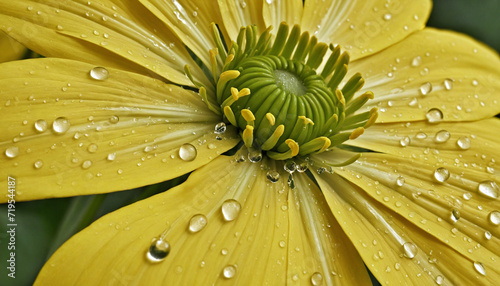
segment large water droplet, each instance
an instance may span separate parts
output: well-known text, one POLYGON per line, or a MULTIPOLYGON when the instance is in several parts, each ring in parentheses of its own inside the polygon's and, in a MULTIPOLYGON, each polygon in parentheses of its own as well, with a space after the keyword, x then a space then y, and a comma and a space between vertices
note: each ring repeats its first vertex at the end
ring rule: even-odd
POLYGON ((445 79, 443 83, 446 90, 451 90, 453 87, 453 79, 452 79, 446 78, 448 79, 445 79))
POLYGON ((500 189, 498 185, 493 181, 488 180, 481 182, 478 186, 478 193, 483 196, 489 198, 496 199, 499 197, 500 189))
POLYGON ((262 160, 262 154, 260 150, 255 148, 249 148, 248 151, 248 158, 252 163, 256 163, 262 160))
POLYGON ((498 226, 499 224, 500 226, 500 212, 498 211, 493 211, 489 213, 488 218, 490 222, 491 223, 498 226))
POLYGON ((297 166, 296 164, 293 160, 289 160, 285 162, 284 166, 284 170, 289 173, 292 174, 294 172, 295 172, 297 166))
POLYGON ((213 131, 217 134, 223 134, 226 130, 226 124, 224 122, 220 122, 215 125, 215 131, 213 131))
POLYGON ((457 141, 457 144, 461 149, 466 150, 470 148, 471 146, 471 142, 469 138, 465 136, 461 136, 457 141))
POLYGON ((474 265, 474 269, 479 273, 482 275, 486 276, 486 274, 484 266, 481 262, 476 261, 472 264, 474 265))
POLYGON ((414 243, 410 242, 405 242, 403 245, 404 252, 404 256, 411 259, 415 257, 418 251, 418 249, 416 245, 414 243))
POLYGON ((193 233, 196 233, 200 231, 207 225, 208 221, 205 215, 201 214, 195 214, 191 219, 189 223, 189 231, 193 233))
POLYGON ((418 67, 421 63, 421 57, 419 56, 417 56, 413 58, 411 62, 411 66, 414 67, 418 67))
POLYGON ((152 241, 151 245, 148 250, 146 256, 149 262, 153 263, 157 263, 163 261, 168 255, 170 251, 170 244, 166 241, 160 238, 154 238, 152 241))
POLYGON ((459 210, 455 209, 453 209, 451 213, 450 218, 452 222, 452 223, 456 223, 460 218, 460 214, 459 210))
POLYGON ((317 272, 313 273, 310 280, 312 285, 321 285, 323 281, 323 277, 320 272, 317 272))
POLYGON ((109 71, 106 68, 102 67, 95 67, 90 70, 90 75, 93 79, 98 80, 104 80, 108 79, 109 75, 109 71))
POLYGON ((422 84, 419 89, 420 94, 423 95, 428 95, 432 90, 432 84, 429 82, 425 82, 427 83, 422 84))
POLYGON ((308 164, 305 162, 302 163, 298 165, 297 164, 296 170, 300 173, 302 173, 308 170, 308 164))
POLYGON ((182 145, 179 150, 179 156, 182 160, 187 161, 192 161, 196 158, 197 154, 197 150, 196 147, 189 143, 186 143, 182 145))
POLYGON ((444 280, 443 276, 439 275, 438 275, 435 280, 436 282, 436 284, 441 285, 443 285, 441 284, 445 281, 444 280))
POLYGON ((427 121, 430 123, 437 123, 443 120, 443 115, 442 111, 436 108, 431 108, 426 114, 427 121))
POLYGON ((68 119, 64 117, 59 117, 54 120, 52 127, 55 133, 62 134, 66 132, 70 127, 70 123, 68 119))
POLYGON ((403 137, 400 141, 400 145, 403 147, 405 147, 409 145, 411 141, 410 137, 407 136, 403 137))
POLYGON ((16 158, 14 157, 18 156, 19 152, 19 148, 15 146, 11 146, 13 147, 8 147, 5 151, 5 155, 9 158, 16 158))
POLYGON ((47 130, 48 124, 45 120, 41 119, 35 121, 34 126, 36 131, 41 132, 43 132, 47 130))
POLYGON ((233 278, 236 274, 237 269, 236 268, 234 265, 229 265, 225 267, 224 266, 223 272, 223 276, 228 279, 233 278))
POLYGON ((273 183, 275 183, 279 180, 280 176, 279 172, 278 172, 274 170, 270 171, 268 171, 267 174, 267 179, 273 183))
POLYGON ((449 171, 445 168, 441 167, 434 171, 434 177, 437 181, 442 183, 449 179, 450 175, 449 171))
POLYGON ((39 168, 43 167, 43 162, 42 160, 38 160, 34 162, 34 167, 37 169, 41 169, 39 168))
POLYGON ((233 199, 230 199, 223 202, 221 209, 223 216, 226 221, 232 221, 236 219, 241 209, 241 206, 239 202, 233 199))
POLYGON ((451 133, 446 130, 441 130, 435 134, 434 141, 438 143, 444 143, 449 140, 451 136, 450 134, 451 133))

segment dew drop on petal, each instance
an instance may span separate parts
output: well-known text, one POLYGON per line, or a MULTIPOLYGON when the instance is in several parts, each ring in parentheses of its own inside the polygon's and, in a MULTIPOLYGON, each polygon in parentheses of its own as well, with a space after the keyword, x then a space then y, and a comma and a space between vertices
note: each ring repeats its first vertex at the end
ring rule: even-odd
POLYGON ((61 134, 65 133, 70 127, 70 123, 68 119, 64 117, 59 117, 55 119, 52 125, 52 128, 56 133, 61 134))
POLYGON ((237 271, 235 266, 233 265, 227 265, 223 270, 223 276, 228 279, 232 278, 236 275, 236 271, 237 271))
POLYGON ((484 235, 485 239, 489 240, 493 237, 492 236, 491 232, 487 231, 485 231, 484 235))
POLYGON ((445 168, 441 167, 434 171, 434 177, 437 181, 442 183, 449 179, 450 175, 449 171, 445 168))
POLYGON ((442 111, 436 108, 431 108, 426 114, 427 121, 430 123, 437 123, 443 120, 443 115, 442 111))
POLYGON ((489 198, 493 199, 497 199, 498 198, 500 193, 500 189, 498 185, 493 181, 488 180, 480 183, 479 182, 478 189, 478 193, 483 196, 489 198))
POLYGON ((226 124, 224 122, 220 122, 215 125, 215 131, 213 131, 217 134, 221 134, 225 133, 226 129, 226 124))
POLYGON ((91 153, 95 153, 97 151, 98 147, 98 145, 97 145, 93 143, 89 145, 87 149, 89 153, 90 152, 91 153))
POLYGON ((414 258, 416 255, 418 251, 418 249, 416 245, 414 243, 410 242, 405 242, 403 245, 404 252, 404 256, 410 259, 414 258))
POLYGON ((427 83, 422 84, 419 89, 420 94, 423 95, 428 95, 432 90, 432 84, 429 82, 425 82, 427 83))
POLYGON ((438 143, 443 143, 447 142, 450 138, 451 136, 449 131, 445 130, 441 130, 435 134, 434 141, 438 143))
POLYGON ((83 169, 87 169, 91 167, 92 163, 92 161, 88 160, 87 160, 83 162, 81 166, 82 166, 83 169))
POLYGON ((407 136, 403 137, 400 141, 400 145, 403 147, 405 147, 409 145, 411 141, 410 137, 407 136))
POLYGON ((103 67, 95 67, 90 70, 90 75, 93 79, 102 81, 108 79, 109 75, 109 71, 105 68, 103 67))
POLYGON ((314 285, 321 285, 323 281, 323 277, 320 272, 316 272, 312 274, 310 280, 311 280, 311 284, 314 285))
POLYGON ((280 176, 279 172, 278 172, 274 170, 270 171, 268 171, 267 174, 267 179, 273 183, 275 183, 279 180, 280 176))
POLYGON ((308 166, 306 162, 304 162, 302 163, 298 165, 297 164, 296 170, 300 173, 306 172, 308 170, 308 166))
POLYGON ((285 162, 284 166, 284 170, 289 173, 292 174, 294 172, 295 172, 297 166, 296 164, 293 160, 289 160, 285 162))
POLYGON ((45 120, 41 119, 40 119, 36 121, 35 120, 34 126, 36 131, 41 132, 39 133, 46 131, 48 126, 48 124, 45 120))
POLYGON ((207 225, 208 221, 205 215, 201 214, 195 214, 191 219, 189 223, 189 227, 188 228, 191 233, 196 233, 200 231, 207 225))
POLYGON ((116 153, 109 153, 107 157, 108 162, 109 161, 111 161, 115 160, 116 156, 116 153))
POLYGON ((115 124, 119 122, 119 117, 117 116, 112 116, 109 118, 109 122, 113 124, 115 124))
POLYGON ((488 218, 490 222, 491 223, 497 226, 500 225, 500 212, 498 211, 493 211, 489 213, 488 218))
POLYGON ((157 263, 163 261, 168 255, 170 251, 170 244, 166 241, 160 238, 154 238, 147 252, 146 256, 148 261, 152 263, 157 263))
POLYGON ((456 223, 460 218, 460 214, 459 210, 455 209, 453 209, 451 213, 450 218, 452 222, 452 223, 456 223))
POLYGON ((182 145, 179 150, 179 156, 182 160, 187 161, 192 161, 196 158, 197 154, 197 150, 196 147, 189 143, 186 143, 182 145))
POLYGON ((443 276, 439 275, 438 275, 435 280, 436 284, 438 285, 442 285, 444 281, 444 280, 443 276))
POLYGON ((479 273, 482 275, 486 276, 486 274, 484 266, 481 262, 476 261, 472 264, 474 265, 474 269, 479 273))
POLYGON ((397 186, 401 187, 402 186, 405 184, 405 178, 403 176, 399 176, 396 180, 396 182, 397 186))
POLYGON ((43 167, 43 162, 42 160, 38 160, 34 162, 34 167, 37 169, 41 169, 39 168, 43 167))
POLYGON ((452 79, 446 78, 448 79, 445 79, 443 83, 446 90, 451 90, 453 87, 453 79, 452 79))
POLYGON ((255 148, 249 148, 248 153, 248 158, 252 163, 256 163, 262 160, 262 154, 260 150, 255 148))
POLYGON ((411 66, 414 67, 418 67, 421 63, 421 57, 419 56, 414 57, 411 61, 411 66))
POLYGON ((5 155, 9 158, 16 158, 14 157, 18 156, 19 152, 19 148, 15 146, 11 146, 13 147, 8 147, 5 151, 5 155))
POLYGON ((467 201, 471 199, 472 198, 472 194, 467 192, 468 193, 464 193, 463 196, 464 200, 468 200, 467 201))
POLYGON ((427 134, 423 132, 419 132, 416 134, 416 138, 419 139, 425 139, 427 138, 427 134))
POLYGON ((386 21, 388 21, 392 19, 392 14, 388 13, 387 13, 383 15, 383 19, 386 21))
POLYGON ((466 150, 470 148, 471 147, 471 143, 470 139, 466 136, 462 136, 457 140, 457 144, 461 149, 466 150))
POLYGON ((232 221, 236 219, 241 209, 241 205, 237 200, 231 199, 227 199, 229 200, 224 201, 221 208, 222 213, 225 220, 226 221, 232 221))

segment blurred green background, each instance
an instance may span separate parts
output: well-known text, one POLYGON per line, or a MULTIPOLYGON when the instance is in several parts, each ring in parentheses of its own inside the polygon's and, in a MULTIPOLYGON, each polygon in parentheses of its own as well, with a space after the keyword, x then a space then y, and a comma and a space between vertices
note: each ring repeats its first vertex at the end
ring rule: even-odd
MULTIPOLYGON (((0 285, 31 285, 40 269, 46 260, 55 249, 68 238, 97 218, 108 212, 169 188, 183 181, 185 177, 153 186, 106 195, 90 196, 75 198, 55 199, 33 202, 17 203, 15 213, 18 226, 16 232, 16 279, 7 278, 7 262, 8 256, 6 231, 5 227, 7 223, 7 210, 6 205, 0 206, 0 240, 0 285)), ((466 33, 500 51, 500 0, 434 0, 434 8, 427 26, 453 30, 466 33)))

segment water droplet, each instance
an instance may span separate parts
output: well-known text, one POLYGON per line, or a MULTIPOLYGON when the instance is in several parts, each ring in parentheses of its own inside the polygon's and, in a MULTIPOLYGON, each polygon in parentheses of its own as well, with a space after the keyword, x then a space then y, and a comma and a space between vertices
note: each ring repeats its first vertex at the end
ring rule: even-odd
POLYGON ((403 147, 405 147, 409 145, 411 141, 410 137, 407 136, 403 137, 400 141, 400 145, 403 147))
POLYGON ((484 266, 481 262, 475 261, 473 264, 476 271, 481 274, 485 276, 486 276, 486 274, 484 266))
POLYGON ((87 160, 83 162, 81 166, 82 166, 83 169, 87 169, 91 167, 92 163, 92 161, 88 160, 87 160))
POLYGON ((7 148, 5 151, 5 155, 9 158, 16 158, 14 157, 18 156, 19 152, 19 148, 15 146, 14 146, 7 148))
POLYGON ((470 148, 471 146, 471 142, 469 138, 465 136, 462 136, 457 140, 457 144, 461 149, 466 150, 470 148))
POLYGON ((284 170, 289 173, 292 174, 294 172, 295 172, 297 166, 296 164, 293 160, 289 160, 285 162, 284 166, 284 170))
POLYGON ((187 161, 192 161, 196 158, 197 154, 197 150, 196 147, 189 143, 186 143, 182 145, 179 150, 179 156, 182 160, 187 161))
POLYGON ((48 125, 46 121, 42 119, 38 119, 40 120, 35 121, 34 126, 37 132, 43 132, 47 130, 48 125))
POLYGON ((97 151, 98 147, 98 145, 97 145, 93 143, 89 145, 87 149, 89 153, 90 152, 91 153, 95 153, 97 151))
POLYGON ((152 241, 151 245, 148 250, 146 256, 149 262, 153 263, 157 263, 163 261, 168 255, 170 251, 170 244, 166 241, 160 238, 154 238, 152 241))
POLYGON ((226 127, 227 128, 225 123, 224 122, 220 122, 215 125, 215 131, 213 131, 217 134, 222 134, 226 131, 226 127))
POLYGON ((441 285, 443 285, 441 284, 445 281, 444 280, 443 276, 439 275, 438 275, 435 280, 436 282, 436 284, 441 285))
POLYGON ((388 21, 392 19, 392 15, 388 13, 386 14, 384 14, 383 17, 384 20, 388 21))
POLYGON ((431 108, 426 114, 427 121, 430 123, 437 123, 443 120, 443 115, 442 111, 436 108, 431 108))
POLYGON ((116 153, 109 153, 107 157, 108 162, 109 161, 111 161, 115 160, 116 156, 116 153))
POLYGON ((70 127, 70 123, 68 119, 64 117, 59 117, 55 119, 52 125, 52 128, 56 133, 61 134, 65 133, 70 127))
POLYGON ((245 1, 239 1, 240 5, 242 9, 245 9, 247 5, 245 1))
POLYGON ((233 199, 229 199, 225 201, 224 201, 222 205, 221 209, 223 216, 226 221, 232 221, 236 219, 241 209, 241 206, 239 202, 233 199))
POLYGON ((480 183, 479 182, 478 189, 478 193, 483 196, 489 198, 493 199, 497 199, 498 198, 500 193, 500 189, 498 185, 493 181, 488 180, 480 183))
POLYGON ((418 67, 421 63, 421 57, 419 56, 414 57, 411 61, 411 66, 414 67, 418 67))
POLYGON ((493 237, 492 236, 491 232, 487 231, 485 231, 484 235, 485 239, 489 240, 493 237))
POLYGON ((261 151, 255 148, 249 148, 248 158, 252 163, 256 163, 262 160, 262 155, 261 151))
POLYGON ((436 133, 434 138, 435 142, 439 143, 443 143, 449 140, 451 136, 450 134, 451 133, 446 130, 442 130, 436 133))
POLYGON ((405 242, 403 245, 404 252, 404 256, 410 259, 414 258, 416 255, 418 251, 418 249, 416 245, 414 243, 410 242, 405 242))
POLYGON ((472 198, 472 194, 471 194, 467 192, 468 193, 464 193, 463 196, 463 198, 466 200, 470 200, 472 198))
POLYGON ((193 233, 196 233, 200 231, 207 225, 208 221, 205 215, 201 214, 195 214, 191 219, 189 223, 189 231, 193 233))
POLYGON ((419 132, 416 134, 416 138, 419 139, 425 139, 427 138, 427 134, 423 132, 419 132))
POLYGON ((43 162, 42 160, 38 160, 34 162, 34 167, 37 169, 41 169, 39 168, 43 167, 43 162))
POLYGON ((445 168, 441 167, 434 171, 434 177, 437 181, 442 183, 449 179, 450 175, 449 171, 445 168))
POLYGON ((321 285, 323 281, 323 277, 320 272, 317 272, 313 273, 310 280, 311 280, 311 284, 314 285, 321 285))
POLYGON ((109 71, 105 68, 103 67, 95 67, 90 70, 90 75, 93 79, 102 81, 108 79, 109 75, 109 71))
POLYGON ((279 172, 278 172, 274 170, 270 171, 268 171, 267 174, 267 179, 273 183, 275 183, 279 180, 280 176, 279 172))
POLYGON ((112 116, 109 118, 109 122, 113 124, 115 124, 119 122, 119 117, 117 116, 112 116))
POLYGON ((405 183, 405 178, 403 176, 399 176, 396 181, 397 186, 401 186, 400 187, 404 185, 405 183))
POLYGON ((448 79, 445 79, 443 83, 446 90, 451 90, 453 87, 453 79, 452 79, 446 78, 448 79))
POLYGON ((493 211, 489 213, 488 218, 490 222, 491 223, 498 226, 499 224, 500 226, 500 212, 498 211, 493 211))
POLYGON ((423 95, 428 95, 432 90, 432 84, 429 82, 425 82, 427 83, 422 84, 419 89, 419 90, 422 96, 423 95))
POLYGON ((308 170, 308 164, 305 162, 302 163, 298 165, 297 164, 296 170, 300 173, 302 173, 308 170))
POLYGON ((453 209, 451 213, 450 218, 452 222, 452 223, 456 223, 460 218, 460 214, 459 210, 455 209, 453 209))
POLYGON ((236 268, 234 265, 229 265, 225 267, 224 266, 223 272, 223 276, 228 279, 233 278, 236 274, 237 269, 236 268))

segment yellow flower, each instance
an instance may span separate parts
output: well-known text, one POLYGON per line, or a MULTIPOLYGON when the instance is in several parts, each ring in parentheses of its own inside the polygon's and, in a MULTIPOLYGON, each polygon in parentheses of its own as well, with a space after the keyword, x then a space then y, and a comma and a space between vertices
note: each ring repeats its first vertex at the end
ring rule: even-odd
POLYGON ((500 145, 498 141, 499 120, 491 117, 500 112, 500 59, 492 50, 462 35, 423 27, 432 7, 430 1, 283 1, 277 0, 255 1, 119 1, 1 0, 0 29, 47 58, 0 64, 2 174, 1 181, 7 180, 7 173, 17 181, 16 201, 111 192, 161 182, 195 170, 183 184, 105 216, 66 242, 48 261, 37 278, 37 284, 81 285, 132 283, 148 285, 265 284, 359 285, 371 283, 365 265, 383 285, 490 284, 500 281, 500 230, 499 175, 500 145), (237 146, 235 155, 221 155, 237 146))

